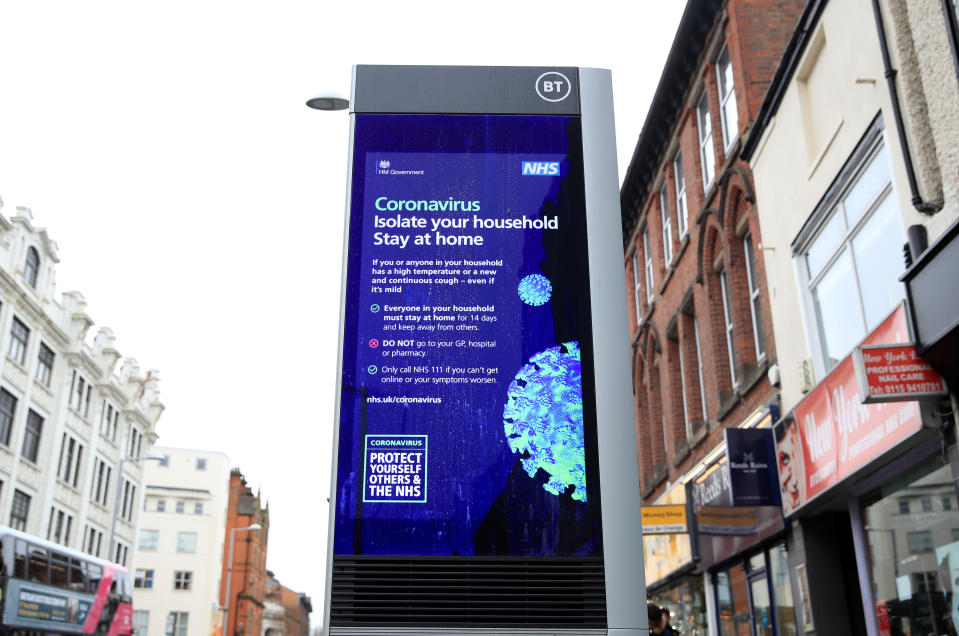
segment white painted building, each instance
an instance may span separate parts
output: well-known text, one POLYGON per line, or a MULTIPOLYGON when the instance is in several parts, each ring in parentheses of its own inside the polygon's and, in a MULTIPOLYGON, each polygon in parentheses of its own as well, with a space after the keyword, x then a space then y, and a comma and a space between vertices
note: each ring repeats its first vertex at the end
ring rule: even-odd
POLYGON ((207 636, 219 630, 222 624, 222 614, 217 605, 223 559, 225 527, 229 490, 230 467, 228 457, 221 452, 160 447, 154 447, 153 454, 164 458, 159 462, 149 462, 146 468, 146 497, 135 560, 134 626, 137 636, 207 636))
POLYGON ((143 373, 132 358, 122 360, 111 330, 102 326, 90 340, 92 321, 81 293, 67 292, 55 298, 55 270, 59 261, 57 245, 43 228, 35 227, 30 209, 0 208, 0 432, 0 523, 129 566, 143 496, 141 458, 148 456, 156 436, 155 427, 163 408, 158 397, 158 372, 143 373), (114 509, 118 509, 116 549, 109 546, 114 509))

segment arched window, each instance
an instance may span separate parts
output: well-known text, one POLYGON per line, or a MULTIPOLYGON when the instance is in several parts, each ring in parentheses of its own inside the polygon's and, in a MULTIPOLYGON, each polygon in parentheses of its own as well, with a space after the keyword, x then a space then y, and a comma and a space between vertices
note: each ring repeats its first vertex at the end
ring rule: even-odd
POLYGON ((35 289, 39 270, 40 260, 37 250, 32 246, 28 248, 27 253, 24 271, 24 276, 29 285, 35 289))

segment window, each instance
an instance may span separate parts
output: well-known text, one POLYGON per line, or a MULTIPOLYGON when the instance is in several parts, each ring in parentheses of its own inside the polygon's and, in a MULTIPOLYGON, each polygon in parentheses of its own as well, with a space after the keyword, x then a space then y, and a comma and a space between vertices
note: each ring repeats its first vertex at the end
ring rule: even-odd
POLYGON ((24 365, 26 351, 29 339, 30 330, 26 325, 14 316, 11 329, 11 337, 8 350, 8 356, 20 365, 24 365))
POLYGON ((639 257, 638 252, 634 251, 632 258, 634 291, 634 299, 636 311, 636 320, 638 326, 642 321, 642 305, 641 301, 642 297, 641 291, 639 257))
POLYGON ((194 509, 194 514, 197 515, 202 515, 203 513, 203 503, 201 502, 195 502, 194 509))
POLYGON ((177 543, 177 552, 181 552, 192 553, 196 551, 197 534, 193 532, 178 532, 177 543))
POLYGON ((751 235, 747 232, 743 239, 744 250, 750 299, 750 305, 754 342, 757 361, 765 356, 764 347, 765 342, 760 309, 760 293, 756 269, 754 252, 751 235))
POLYGON ((108 439, 115 442, 119 423, 119 409, 115 408, 112 404, 104 400, 102 404, 101 413, 101 434, 108 439))
POLYGON ((738 116, 732 67, 727 46, 724 46, 717 61, 716 66, 721 118, 723 130, 724 148, 728 149, 738 136, 738 116))
POLYGON ((47 539, 66 545, 69 543, 73 520, 73 517, 62 510, 60 510, 55 507, 51 507, 48 528, 47 539))
POLYGON ((132 636, 147 636, 149 621, 149 612, 141 610, 134 610, 133 615, 133 627, 132 636))
POLYGON ((164 512, 165 510, 165 505, 166 503, 164 499, 158 499, 156 502, 156 511, 159 512, 164 512))
POLYGON ((96 458, 91 490, 91 498, 96 502, 104 506, 107 506, 109 490, 111 480, 112 468, 104 459, 96 458))
POLYGON ((180 513, 181 514, 185 512, 185 502, 183 501, 177 501, 176 504, 176 513, 180 513))
POLYGON ((898 502, 899 514, 910 514, 910 506, 909 501, 904 499, 898 502))
POLYGON ((36 379, 45 386, 49 387, 51 383, 52 373, 55 357, 54 353, 48 346, 41 342, 39 346, 37 367, 36 372, 36 379))
POLYGON ((136 487, 134 483, 124 478, 122 490, 122 502, 120 512, 120 516, 125 520, 132 523, 135 506, 136 487))
POLYGON ((949 511, 953 509, 952 500, 951 496, 943 496, 941 500, 942 504, 942 511, 949 511))
POLYGON ((174 590, 191 590, 192 572, 188 571, 175 571, 174 576, 174 590))
POLYGON ((686 186, 682 163, 682 155, 678 151, 673 161, 673 168, 676 196, 676 203, 678 227, 680 240, 688 233, 688 213, 686 195, 686 186))
POLYGON ((719 276, 720 280, 723 309, 724 325, 731 379, 734 387, 738 385, 738 381, 736 373, 735 341, 733 331, 733 326, 728 285, 725 269, 719 276))
POLYGON ((118 541, 117 540, 116 544, 113 557, 114 562, 118 563, 124 566, 128 565, 127 564, 127 559, 129 551, 129 547, 118 541))
POLYGON ((703 185, 703 191, 707 190, 715 177, 715 160, 710 115, 707 95, 705 90, 697 107, 697 116, 699 139, 699 146, 703 185))
POLYGON ((32 246, 30 246, 27 251, 24 272, 24 277, 27 283, 32 287, 36 288, 40 262, 39 255, 36 249, 32 246))
POLYGON ((700 393, 703 422, 708 421, 706 398, 704 383, 703 364, 703 359, 701 353, 701 349, 698 325, 698 320, 694 318, 694 330, 696 349, 696 355, 698 371, 698 377, 700 393))
POLYGON ((10 393, 4 389, 0 388, 0 441, 5 445, 9 445, 10 434, 12 429, 16 407, 17 399, 10 393))
POLYGON ((664 183, 659 192, 660 201, 663 241, 664 266, 668 268, 672 261, 672 229, 668 206, 666 185, 664 183))
POLYGON ((207 461, 206 458, 197 458, 196 461, 196 470, 206 470, 207 465, 207 461))
POLYGON ((811 239, 797 240, 797 249, 804 262, 799 271, 807 280, 824 369, 828 372, 903 299, 902 285, 897 281, 902 269, 901 259, 893 256, 901 252, 904 236, 896 202, 893 197, 887 155, 881 141, 860 161, 854 156, 855 170, 850 170, 852 177, 838 180, 837 194, 826 193, 824 212, 817 211, 807 226, 815 225, 816 232, 811 239))
POLYGON ((92 390, 92 385, 87 382, 76 370, 74 370, 71 384, 70 403, 70 407, 79 414, 86 418, 89 414, 89 409, 92 390))
POLYGON ((139 549, 146 550, 157 550, 158 544, 158 530, 141 529, 139 534, 138 545, 139 549))
POLYGON ((59 463, 58 477, 64 482, 74 487, 78 486, 83 449, 83 445, 79 443, 76 439, 66 433, 63 434, 59 463))
POLYGON ((142 589, 152 589, 154 578, 154 570, 150 569, 136 569, 135 572, 134 587, 142 589))
POLYGON ((677 338, 675 352, 679 361, 680 377, 681 383, 682 401, 683 415, 685 426, 686 438, 689 439, 692 437, 692 429, 688 403, 685 370, 685 366, 683 358, 683 342, 677 338))
POLYGON ((131 424, 129 431, 129 436, 128 440, 127 453, 129 457, 139 459, 140 455, 143 434, 138 429, 137 427, 131 424))
POLYGON ((15 490, 11 508, 10 525, 13 529, 25 531, 27 522, 31 497, 19 490, 15 490))
POLYGON ((165 632, 166 636, 187 636, 187 631, 188 613, 184 612, 170 612, 167 618, 167 624, 165 632))
POLYGON ((932 534, 931 531, 917 531, 915 532, 907 532, 908 550, 912 553, 932 552, 933 548, 932 534))
POLYGON ((99 530, 93 526, 87 526, 85 551, 94 556, 100 557, 103 536, 103 531, 99 530))
POLYGON ((932 499, 928 497, 924 497, 921 499, 922 511, 926 513, 934 512, 933 511, 932 499))
POLYGON ((643 249, 645 264, 645 278, 647 294, 647 302, 651 303, 653 299, 653 267, 652 256, 649 247, 648 226, 644 228, 642 236, 643 244, 643 249))
POLYGON ((45 419, 31 409, 28 412, 21 453, 23 457, 33 462, 37 461, 39 446, 44 420, 45 419))

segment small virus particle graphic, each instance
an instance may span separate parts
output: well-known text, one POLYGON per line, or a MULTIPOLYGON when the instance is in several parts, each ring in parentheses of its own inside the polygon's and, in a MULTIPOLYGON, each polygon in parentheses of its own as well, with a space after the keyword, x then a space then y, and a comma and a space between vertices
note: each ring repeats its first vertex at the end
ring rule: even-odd
POLYGON ((552 291, 552 285, 548 278, 540 274, 531 274, 524 277, 520 282, 518 286, 518 296, 527 304, 533 306, 540 306, 549 301, 552 291))
POLYGON ((505 433, 512 453, 520 453, 524 470, 532 478, 540 468, 550 475, 543 488, 554 495, 560 495, 573 485, 572 500, 586 502, 585 463, 582 394, 581 361, 578 342, 568 342, 536 354, 518 371, 509 387, 503 416, 505 433))

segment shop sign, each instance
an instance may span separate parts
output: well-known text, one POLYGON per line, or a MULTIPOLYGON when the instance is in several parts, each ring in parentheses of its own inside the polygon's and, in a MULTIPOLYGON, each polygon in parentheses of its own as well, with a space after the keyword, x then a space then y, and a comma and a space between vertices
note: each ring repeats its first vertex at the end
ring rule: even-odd
MULTIPOLYGON (((914 401, 889 403, 864 404, 860 396, 852 356, 847 356, 785 417, 775 425, 776 455, 784 514, 790 514, 921 429, 922 423, 918 403, 914 401)), ((862 341, 864 345, 903 342, 908 336, 904 309, 901 305, 862 341)))
POLYGON ((780 500, 775 462, 775 451, 771 429, 724 429, 731 496, 734 506, 753 506, 780 505, 780 500))
POLYGON ((681 504, 675 505, 665 505, 643 506, 641 508, 643 535, 679 533, 688 533, 686 506, 681 504))
MULTIPOLYGON (((693 563, 692 545, 689 533, 670 533, 643 536, 645 574, 647 585, 651 586, 681 569, 693 563)), ((656 500, 655 505, 679 505, 685 509, 686 503, 686 490, 684 484, 678 483, 671 487, 660 497, 656 500)))
POLYGON ((691 489, 694 506, 698 508, 704 506, 733 506, 732 493, 728 468, 725 455, 702 474, 692 482, 691 489))
POLYGON ((700 533, 727 536, 751 535, 756 532, 758 524, 757 507, 739 507, 703 506, 696 509, 697 523, 697 529, 700 533))
POLYGON ((914 344, 896 344, 892 345, 864 345, 856 348, 854 352, 854 361, 860 393, 864 403, 903 401, 944 397, 948 395, 944 380, 936 370, 918 355, 914 344))

